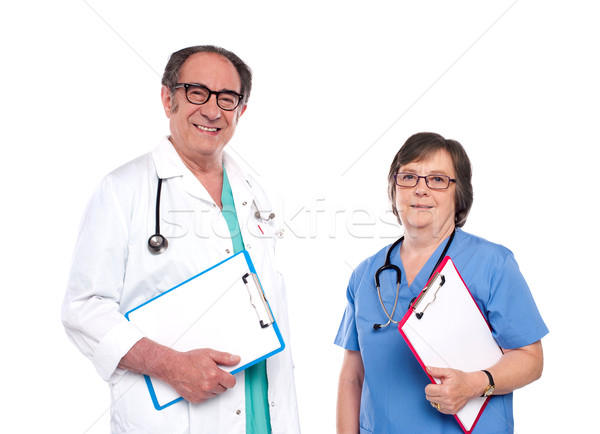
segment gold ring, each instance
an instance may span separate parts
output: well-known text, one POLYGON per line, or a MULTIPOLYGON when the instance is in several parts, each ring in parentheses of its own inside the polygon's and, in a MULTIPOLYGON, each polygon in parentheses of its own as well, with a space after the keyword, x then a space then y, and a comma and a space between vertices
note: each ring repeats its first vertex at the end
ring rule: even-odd
POLYGON ((439 403, 431 402, 432 407, 436 408, 439 411, 441 411, 441 405, 439 403))

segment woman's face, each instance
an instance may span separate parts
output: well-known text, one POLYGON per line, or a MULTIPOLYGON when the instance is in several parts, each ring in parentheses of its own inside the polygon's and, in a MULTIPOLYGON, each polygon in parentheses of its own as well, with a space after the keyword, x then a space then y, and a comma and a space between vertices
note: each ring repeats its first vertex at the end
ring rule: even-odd
MULTIPOLYGON (((456 184, 452 181, 447 189, 439 190, 430 189, 426 184, 425 179, 420 178, 415 187, 403 187, 396 185, 396 206, 403 225, 408 233, 414 236, 419 235, 438 237, 447 235, 454 228, 455 210, 455 194, 456 184)), ((447 151, 440 150, 419 161, 414 161, 400 167, 399 172, 409 172, 420 176, 437 175, 444 175, 454 179, 455 173, 451 157, 447 151)))

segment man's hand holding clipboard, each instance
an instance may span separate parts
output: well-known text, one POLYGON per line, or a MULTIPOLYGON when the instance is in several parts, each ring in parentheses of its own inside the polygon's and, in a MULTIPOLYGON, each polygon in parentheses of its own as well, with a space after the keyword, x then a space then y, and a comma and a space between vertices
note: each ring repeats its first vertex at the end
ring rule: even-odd
MULTIPOLYGON (((272 313, 248 252, 243 250, 126 313, 126 318, 133 322, 149 338, 165 347, 165 356, 175 358, 170 362, 187 364, 190 370, 195 370, 201 382, 204 372, 212 372, 211 377, 204 379, 218 389, 213 391, 217 394, 236 385, 233 375, 283 350, 285 346, 281 333, 272 313), (241 356, 234 361, 230 360, 231 355, 241 356), (168 349, 177 350, 175 354, 168 349)), ((155 410, 162 410, 181 400, 183 395, 190 396, 185 391, 172 388, 171 384, 179 384, 185 390, 186 382, 176 378, 153 378, 149 375, 144 376, 155 410)), ((205 400, 207 396, 192 396, 192 402, 205 400)), ((194 389, 193 381, 188 381, 189 390, 194 389)), ((158 363, 167 362, 164 358, 157 357, 158 363)))

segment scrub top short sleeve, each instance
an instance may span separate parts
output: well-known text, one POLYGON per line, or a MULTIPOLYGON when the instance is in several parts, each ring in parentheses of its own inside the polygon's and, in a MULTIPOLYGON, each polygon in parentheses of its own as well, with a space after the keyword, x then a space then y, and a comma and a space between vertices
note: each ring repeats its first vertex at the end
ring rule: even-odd
POLYGON ((358 337, 355 316, 354 292, 353 291, 355 279, 360 278, 360 269, 364 267, 359 267, 352 275, 346 293, 348 303, 347 303, 341 324, 335 342, 338 345, 346 349, 356 351, 360 351, 360 347, 358 337))

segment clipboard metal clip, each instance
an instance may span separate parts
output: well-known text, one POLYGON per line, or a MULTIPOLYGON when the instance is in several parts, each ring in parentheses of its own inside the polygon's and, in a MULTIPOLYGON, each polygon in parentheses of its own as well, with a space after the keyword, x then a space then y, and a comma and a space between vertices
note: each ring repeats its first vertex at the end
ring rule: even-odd
POLYGON ((250 299, 250 303, 253 307, 258 317, 262 329, 271 325, 275 321, 272 315, 262 288, 256 274, 252 273, 247 273, 242 276, 242 279, 247 288, 250 299), (252 294, 255 294, 259 300, 259 307, 255 303, 255 299, 252 294), (251 275, 254 285, 249 285, 249 278, 251 275))
POLYGON ((433 292, 432 298, 430 300, 423 308, 420 312, 415 312, 416 317, 420 320, 423 316, 425 311, 429 305, 435 301, 438 292, 440 288, 444 285, 445 281, 445 276, 438 273, 423 290, 411 307, 414 312, 420 303, 423 299, 429 292, 437 281, 439 276, 439 283, 433 292))

